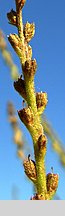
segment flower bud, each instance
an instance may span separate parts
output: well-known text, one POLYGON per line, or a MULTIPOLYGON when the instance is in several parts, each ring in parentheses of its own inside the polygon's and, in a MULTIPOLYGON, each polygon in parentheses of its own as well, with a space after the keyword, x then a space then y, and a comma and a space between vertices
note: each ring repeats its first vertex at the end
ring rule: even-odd
POLYGON ((38 140, 38 144, 39 150, 41 149, 45 149, 44 148, 46 149, 46 145, 47 140, 45 135, 40 135, 40 136, 38 140))
POLYGON ((23 65, 26 59, 26 55, 25 54, 26 48, 22 43, 22 42, 17 34, 10 34, 8 37, 8 39, 15 51, 19 57, 23 65))
POLYGON ((17 92, 26 100, 26 93, 25 86, 25 82, 21 77, 19 78, 18 79, 18 80, 14 82, 14 87, 17 92))
POLYGON ((24 108, 19 111, 18 110, 18 114, 21 120, 26 126, 34 124, 33 123, 33 113, 31 109, 31 107, 27 107, 29 108, 24 108))
POLYGON ((30 43, 30 41, 33 37, 35 33, 35 25, 36 24, 32 23, 27 22, 24 26, 24 30, 23 33, 24 31, 24 36, 28 44, 29 41, 30 43))
POLYGON ((34 182, 36 182, 36 169, 35 162, 33 160, 29 159, 25 159, 23 164, 25 172, 29 179, 33 181, 34 182))
POLYGON ((34 60, 29 60, 25 62, 25 66, 24 64, 22 68, 25 75, 30 78, 31 76, 33 79, 36 71, 37 65, 35 58, 34 60))
POLYGON ((7 12, 7 17, 9 21, 9 23, 16 26, 16 16, 17 16, 16 12, 12 9, 8 14, 7 12))
POLYGON ((48 101, 47 97, 47 93, 45 92, 40 92, 36 93, 36 102, 37 106, 38 114, 41 115, 45 109, 46 106, 48 101))
POLYGON ((22 50, 21 49, 21 42, 19 37, 17 36, 19 35, 14 34, 10 34, 8 37, 8 39, 14 49, 19 56, 20 58, 22 50))
POLYGON ((36 98, 37 108, 39 108, 43 106, 46 107, 48 101, 47 97, 47 93, 45 92, 38 92, 40 93, 36 93, 36 98))
POLYGON ((42 195, 36 194, 32 197, 31 198, 30 200, 45 200, 45 199, 42 195))
POLYGON ((56 191, 58 186, 58 178, 59 180, 58 174, 48 173, 46 179, 47 189, 48 193, 51 193, 56 191))

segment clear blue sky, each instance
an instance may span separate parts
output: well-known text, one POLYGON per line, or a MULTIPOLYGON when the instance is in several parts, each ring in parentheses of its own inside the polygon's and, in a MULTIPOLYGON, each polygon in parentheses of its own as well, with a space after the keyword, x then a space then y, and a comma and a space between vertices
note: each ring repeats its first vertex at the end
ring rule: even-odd
MULTIPOLYGON (((23 19, 24 23, 27 21, 31 22, 35 22, 36 28, 36 32, 35 36, 31 42, 33 49, 33 58, 36 58, 38 65, 38 69, 35 78, 35 85, 36 91, 46 91, 48 95, 48 104, 45 112, 49 120, 51 121, 54 128, 58 134, 63 143, 65 148, 65 0, 53 0, 55 1, 49 0, 39 0, 41 1, 33 0, 27 0, 26 4, 23 10, 23 19)), ((14 185, 18 188, 19 192, 18 199, 29 199, 33 193, 33 188, 30 182, 26 180, 23 169, 23 167, 20 161, 16 156, 16 147, 12 141, 12 132, 9 124, 7 120, 6 111, 6 105, 9 100, 13 101, 15 106, 17 110, 21 108, 22 104, 21 98, 15 91, 13 87, 13 83, 10 77, 9 68, 3 64, 3 60, 0 54, 0 199, 8 200, 12 199, 12 192, 14 185)), ((61 199, 65 199, 65 169, 63 169, 59 162, 59 158, 57 157, 56 153, 52 152, 49 142, 47 145, 48 150, 46 157, 46 171, 47 173, 51 171, 51 166, 55 167, 54 168, 54 172, 59 173, 60 178, 57 193, 61 199)), ((0 29, 4 30, 5 35, 16 32, 16 28, 8 24, 6 13, 10 11, 11 8, 15 9, 15 1, 13 0, 10 1, 6 0, 1 0, 0 5, 0 29)), ((8 46, 12 54, 14 62, 18 65, 21 74, 21 69, 19 60, 8 41, 8 46)), ((21 122, 20 125, 23 130, 25 136, 31 146, 32 146, 32 141, 30 136, 26 128, 21 122)))

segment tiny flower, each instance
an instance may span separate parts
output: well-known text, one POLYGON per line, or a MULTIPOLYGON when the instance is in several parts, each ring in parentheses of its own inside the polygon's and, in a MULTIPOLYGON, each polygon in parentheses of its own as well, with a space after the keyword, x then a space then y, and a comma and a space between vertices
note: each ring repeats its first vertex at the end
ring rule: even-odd
POLYGON ((32 196, 30 200, 45 200, 45 199, 42 195, 38 194, 35 194, 33 197, 32 196))
POLYGON ((22 63, 23 64, 24 64, 26 57, 25 53, 26 49, 27 48, 23 45, 25 44, 22 44, 22 42, 17 34, 10 34, 8 37, 8 39, 10 43, 19 57, 22 63))
POLYGON ((58 185, 58 181, 59 177, 58 174, 48 173, 46 179, 47 185, 47 189, 48 193, 51 193, 56 192, 58 185))
POLYGON ((19 117, 23 123, 27 126, 32 126, 33 122, 33 113, 31 107, 27 107, 29 108, 24 108, 19 111, 18 112, 19 117))
POLYGON ((26 100, 26 93, 25 86, 25 82, 21 77, 19 78, 18 79, 18 80, 14 82, 14 87, 17 92, 26 100))
POLYGON ((24 72, 26 76, 30 78, 30 77, 33 78, 34 78, 35 73, 37 68, 37 64, 35 58, 34 60, 30 60, 26 61, 24 66, 22 67, 23 71, 24 72))
POLYGON ((38 150, 40 154, 41 156, 41 154, 44 155, 46 154, 46 147, 47 139, 45 135, 43 134, 44 135, 41 134, 38 140, 38 144, 37 142, 38 146, 38 150))
POLYGON ((40 92, 42 93, 39 92, 37 93, 36 94, 36 98, 37 108, 39 108, 43 106, 46 107, 48 101, 47 97, 47 93, 45 92, 40 92))
POLYGON ((38 143, 39 149, 46 147, 46 145, 47 139, 45 135, 40 135, 39 140, 38 138, 38 143))
POLYGON ((16 26, 16 16, 17 16, 16 12, 12 9, 8 14, 7 12, 7 17, 9 21, 9 23, 16 26))
POLYGON ((35 25, 36 24, 27 22, 24 26, 24 36, 28 44, 29 41, 30 43, 30 41, 33 37, 35 33, 35 25))
POLYGON ((21 51, 22 53, 21 47, 21 43, 20 39, 17 34, 10 34, 8 37, 8 39, 14 49, 19 56, 21 56, 21 51))
POLYGON ((28 159, 25 159, 23 164, 25 172, 29 179, 33 181, 34 182, 36 182, 36 167, 35 162, 28 157, 28 159))

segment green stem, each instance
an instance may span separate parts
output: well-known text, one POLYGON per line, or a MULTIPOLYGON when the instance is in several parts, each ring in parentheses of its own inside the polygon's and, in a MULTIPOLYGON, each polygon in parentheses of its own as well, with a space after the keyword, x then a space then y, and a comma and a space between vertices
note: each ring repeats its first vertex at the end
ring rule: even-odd
MULTIPOLYGON (((29 130, 33 140, 34 150, 36 165, 37 177, 36 186, 38 195, 39 194, 44 196, 45 199, 46 189, 46 174, 45 169, 44 156, 42 151, 41 155, 38 148, 38 143, 37 143, 39 138, 42 133, 43 136, 43 128, 40 121, 40 118, 37 111, 36 98, 34 85, 34 81, 31 79, 27 78, 27 77, 25 74, 24 76, 26 91, 26 98, 28 105, 29 106, 30 106, 33 112, 34 120, 33 124, 32 125, 27 127, 29 130)), ((25 47, 23 31, 23 24, 21 14, 22 16, 20 9, 19 11, 16 4, 17 14, 17 21, 18 33, 21 40, 23 46, 23 50, 24 56, 23 62, 25 65, 26 58, 25 47)), ((21 64, 22 66, 22 62, 21 60, 21 64)))
POLYGON ((35 151, 36 157, 35 156, 36 160, 36 164, 37 176, 37 190, 38 194, 40 194, 44 196, 44 198, 47 192, 46 185, 46 175, 45 166, 45 162, 43 157, 40 157, 40 155, 37 155, 35 151))
POLYGON ((30 79, 29 81, 25 75, 25 81, 26 91, 26 95, 28 104, 32 109, 34 117, 34 122, 32 126, 33 127, 28 128, 32 137, 33 140, 34 150, 36 164, 37 178, 36 186, 37 190, 37 193, 43 195, 45 197, 47 191, 46 186, 46 176, 45 165, 44 158, 45 154, 44 156, 42 152, 41 155, 38 148, 38 144, 37 142, 40 135, 43 134, 43 128, 40 121, 40 118, 37 111, 36 98, 35 94, 34 81, 33 81, 30 79))
POLYGON ((31 106, 33 113, 37 113, 37 109, 36 100, 35 90, 34 85, 34 80, 32 81, 31 79, 27 79, 26 75, 25 77, 24 75, 26 89, 26 95, 28 106, 31 106))

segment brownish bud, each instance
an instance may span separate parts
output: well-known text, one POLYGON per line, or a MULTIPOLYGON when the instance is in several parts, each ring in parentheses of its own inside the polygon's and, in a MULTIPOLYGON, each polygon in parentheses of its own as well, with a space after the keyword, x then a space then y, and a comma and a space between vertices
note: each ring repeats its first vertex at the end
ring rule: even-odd
POLYGON ((25 159, 23 164, 25 172, 29 179, 33 181, 34 182, 36 182, 36 166, 34 161, 28 158, 29 159, 25 159))
POLYGON ((10 34, 8 37, 8 39, 12 46, 15 47, 19 45, 19 43, 20 39, 19 39, 18 35, 14 34, 10 34))
POLYGON ((16 16, 17 16, 16 12, 12 9, 8 14, 7 12, 7 17, 9 21, 9 23, 16 26, 16 16))
POLYGON ((46 177, 46 178, 47 189, 48 193, 51 193, 56 191, 58 186, 58 181, 59 177, 58 174, 48 173, 46 177))
POLYGON ((17 34, 10 34, 8 37, 8 39, 15 51, 18 55, 20 58, 21 56, 22 48, 21 41, 17 34))
POLYGON ((42 152, 42 149, 45 154, 46 152, 46 145, 47 139, 45 135, 40 135, 39 139, 38 140, 38 144, 39 150, 41 150, 42 152), (44 150, 45 150, 45 151, 44 152, 44 150))
POLYGON ((26 93, 25 86, 25 82, 26 81, 22 80, 21 76, 19 79, 18 77, 18 80, 14 82, 14 87, 17 92, 26 100, 26 93))
POLYGON ((26 61, 24 66, 22 67, 24 74, 28 77, 34 77, 35 71, 36 73, 37 65, 35 58, 34 60, 30 60, 26 61))
POLYGON ((45 200, 45 199, 42 195, 36 194, 35 196, 30 199, 31 200, 45 200))
POLYGON ((30 43, 30 41, 34 35, 35 33, 35 25, 36 24, 32 23, 27 22, 24 26, 24 29, 23 33, 24 31, 24 36, 28 44, 29 41, 30 43))
POLYGON ((36 94, 36 98, 37 108, 39 108, 43 106, 46 107, 48 101, 47 97, 47 93, 45 92, 39 92, 37 93, 36 94))
POLYGON ((32 125, 33 121, 33 113, 31 109, 31 107, 27 107, 29 108, 24 108, 19 111, 18 112, 19 117, 23 123, 27 126, 28 125, 32 125))

